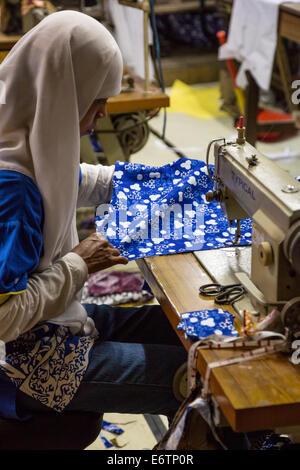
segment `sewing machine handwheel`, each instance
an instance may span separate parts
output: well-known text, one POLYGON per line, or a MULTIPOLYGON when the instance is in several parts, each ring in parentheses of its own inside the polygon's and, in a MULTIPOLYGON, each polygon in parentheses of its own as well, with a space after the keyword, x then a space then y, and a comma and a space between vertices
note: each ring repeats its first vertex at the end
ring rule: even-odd
POLYGON ((285 326, 289 328, 289 330, 295 333, 299 331, 300 331, 300 297, 295 297, 295 298, 286 303, 281 312, 281 318, 282 322, 285 326))
POLYGON ((182 364, 176 372, 173 379, 173 392, 176 398, 179 402, 183 402, 186 398, 188 394, 187 385, 187 363, 185 362, 186 363, 182 364))
POLYGON ((273 252, 271 244, 268 242, 261 242, 258 248, 259 260, 263 266, 268 266, 272 264, 273 262, 273 252))
POLYGON ((285 255, 290 262, 294 270, 299 274, 300 274, 299 258, 300 254, 300 221, 297 221, 290 227, 286 235, 283 246, 285 255))
POLYGON ((131 113, 126 113, 113 115, 112 118, 114 128, 118 133, 118 138, 123 151, 128 159, 132 153, 133 154, 137 152, 144 147, 148 139, 150 131, 146 119, 145 114, 141 112, 133 112, 131 113))

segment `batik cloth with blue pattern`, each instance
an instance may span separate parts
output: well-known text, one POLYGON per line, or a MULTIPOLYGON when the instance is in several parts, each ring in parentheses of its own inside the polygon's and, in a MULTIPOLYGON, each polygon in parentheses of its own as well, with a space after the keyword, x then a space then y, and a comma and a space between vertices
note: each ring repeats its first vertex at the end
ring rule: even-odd
MULTIPOLYGON (((208 177, 206 165, 203 161, 182 158, 177 161, 161 167, 153 167, 140 164, 117 162, 113 178, 113 193, 110 206, 98 206, 96 214, 96 230, 111 242, 125 256, 130 260, 151 256, 220 248, 233 244, 235 229, 230 227, 228 221, 217 202, 207 203, 205 195, 209 190, 213 190, 213 181, 208 177)), ((238 245, 251 245, 251 237, 252 223, 251 219, 243 219, 241 223, 241 237, 238 245)), ((214 166, 210 166, 212 173, 214 166)))
POLYGON ((234 326, 234 316, 227 311, 220 309, 212 309, 210 310, 203 310, 188 312, 181 314, 181 320, 177 327, 178 330, 184 330, 186 337, 193 339, 201 339, 212 335, 225 336, 238 336, 238 333, 234 326))
MULTIPOLYGON (((260 449, 261 450, 293 450, 293 444, 289 437, 287 436, 281 435, 274 433, 272 434, 266 438, 260 449)), ((295 446, 296 449, 299 450, 298 446, 295 446)))
POLYGON ((112 423, 108 422, 104 420, 102 422, 102 428, 103 430, 111 432, 111 433, 119 435, 123 433, 125 431, 116 425, 112 423))
MULTIPOLYGON (((1 365, 2 372, 20 390, 49 407, 60 412, 69 404, 77 390, 88 365, 94 341, 90 336, 74 336, 68 327, 47 323, 38 325, 27 332, 19 336, 16 340, 6 343, 6 355, 5 360, 1 365)), ((9 411, 3 402, 0 407, 0 414, 12 418, 19 418, 16 413, 15 404, 10 405, 9 411)))

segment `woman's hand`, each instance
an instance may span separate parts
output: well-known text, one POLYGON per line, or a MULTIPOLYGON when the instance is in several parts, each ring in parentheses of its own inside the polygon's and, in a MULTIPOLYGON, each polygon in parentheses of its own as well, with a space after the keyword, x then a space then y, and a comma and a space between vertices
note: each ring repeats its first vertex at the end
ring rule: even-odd
POLYGON ((117 249, 103 237, 97 232, 92 234, 81 242, 75 247, 71 251, 81 256, 87 265, 89 274, 108 268, 117 264, 127 264, 129 260, 125 257, 121 256, 119 250, 117 249))

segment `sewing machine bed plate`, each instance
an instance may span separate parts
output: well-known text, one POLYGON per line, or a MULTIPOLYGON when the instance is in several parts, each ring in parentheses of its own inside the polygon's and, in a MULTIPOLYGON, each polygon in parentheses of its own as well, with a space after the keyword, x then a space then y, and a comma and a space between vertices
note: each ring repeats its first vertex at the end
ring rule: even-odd
MULTIPOLYGON (((300 424, 300 365, 294 365, 289 360, 289 356, 278 353, 244 363, 217 368, 212 371, 210 382, 210 388, 224 415, 232 428, 238 432, 287 426, 292 426, 300 424)), ((198 292, 199 286, 213 281, 202 264, 206 262, 206 256, 216 259, 216 255, 219 250, 211 250, 211 254, 203 253, 201 257, 201 264, 193 253, 189 253, 145 258, 137 261, 139 267, 174 329, 187 350, 191 345, 191 341, 187 339, 182 331, 177 330, 177 325, 180 320, 180 314, 194 310, 218 308, 213 299, 200 296, 198 292)), ((198 357, 197 368, 203 377, 208 364, 212 362, 240 354, 240 351, 216 350, 201 350, 198 357)), ((240 319, 236 315, 235 326, 240 329, 240 319)), ((223 308, 233 313, 233 308, 224 304, 223 308)), ((240 257, 247 256, 245 251, 240 257)))
MULTIPOLYGON (((231 247, 214 250, 195 251, 194 255, 209 275, 213 281, 222 285, 227 285, 241 282, 235 276, 235 272, 244 272, 250 276, 251 262, 251 246, 246 246, 244 247, 231 247)), ((251 312, 256 311, 247 295, 245 297, 235 303, 233 307, 238 316, 241 310, 246 309, 251 312)))

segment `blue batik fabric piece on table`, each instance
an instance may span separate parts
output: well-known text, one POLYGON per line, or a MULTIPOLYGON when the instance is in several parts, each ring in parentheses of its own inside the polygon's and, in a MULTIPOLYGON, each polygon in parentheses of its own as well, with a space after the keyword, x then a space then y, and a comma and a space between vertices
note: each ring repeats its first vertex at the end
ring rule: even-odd
POLYGON ((110 448, 114 446, 107 438, 106 440, 106 437, 101 434, 100 433, 100 437, 104 444, 106 448, 110 448))
POLYGON ((120 428, 114 424, 103 420, 102 423, 102 429, 118 435, 123 433, 124 432, 123 429, 120 428))
POLYGON ((181 315, 181 320, 177 327, 178 330, 183 330, 186 336, 192 339, 199 339, 206 338, 213 335, 222 336, 238 336, 238 333, 234 326, 234 316, 230 313, 222 309, 213 309, 209 310, 202 310, 187 312, 181 315))
MULTIPOLYGON (((213 181, 208 177, 206 164, 199 160, 182 158, 163 167, 155 167, 138 164, 122 162, 116 163, 113 179, 113 193, 110 205, 102 205, 97 208, 95 221, 97 230, 115 246, 125 256, 130 260, 152 256, 218 248, 232 245, 235 230, 230 227, 228 221, 217 202, 206 203, 205 195, 209 190, 213 190, 213 181)), ((252 219, 244 219, 241 224, 242 235, 238 245, 247 245, 251 244, 252 219)), ((214 166, 210 166, 212 173, 214 166)))

